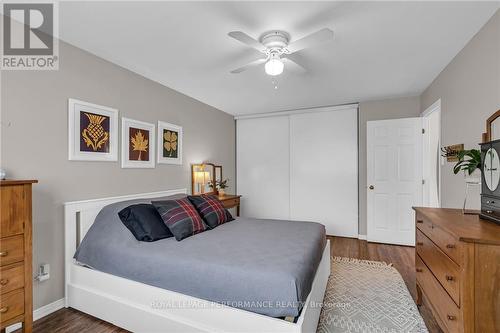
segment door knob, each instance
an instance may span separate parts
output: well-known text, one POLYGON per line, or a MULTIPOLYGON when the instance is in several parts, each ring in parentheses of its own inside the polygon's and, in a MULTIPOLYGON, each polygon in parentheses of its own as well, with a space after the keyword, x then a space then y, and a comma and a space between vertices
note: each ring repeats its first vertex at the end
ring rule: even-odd
POLYGON ((372 186, 371 184, 369 187, 370 190, 373 190, 374 188, 373 184, 372 186))

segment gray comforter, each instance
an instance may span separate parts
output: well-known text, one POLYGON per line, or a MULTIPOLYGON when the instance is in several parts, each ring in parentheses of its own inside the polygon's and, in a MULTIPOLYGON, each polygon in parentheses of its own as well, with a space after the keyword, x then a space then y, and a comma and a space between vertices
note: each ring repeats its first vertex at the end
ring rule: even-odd
POLYGON ((325 227, 319 223, 241 218, 177 242, 173 237, 150 243, 137 241, 131 233, 122 223, 117 214, 122 209, 131 204, 152 202, 147 199, 116 203, 103 208, 78 248, 75 255, 77 262, 97 270, 165 289, 274 317, 297 316, 311 289, 312 282, 319 264, 325 244, 325 227))

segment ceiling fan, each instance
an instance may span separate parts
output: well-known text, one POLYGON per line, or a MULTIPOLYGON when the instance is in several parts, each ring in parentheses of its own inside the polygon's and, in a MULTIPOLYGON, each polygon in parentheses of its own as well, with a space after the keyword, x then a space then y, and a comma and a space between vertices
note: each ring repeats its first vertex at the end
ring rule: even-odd
POLYGON ((285 62, 290 65, 301 71, 305 71, 305 69, 294 56, 295 52, 314 46, 321 43, 327 42, 333 39, 333 31, 327 28, 325 28, 291 43, 290 42, 290 36, 286 31, 275 30, 264 33, 258 41, 245 33, 240 31, 233 31, 228 33, 229 36, 259 51, 265 55, 265 58, 258 59, 231 71, 234 74, 240 73, 250 68, 261 65, 265 63, 265 73, 272 76, 280 75, 283 71, 285 62))

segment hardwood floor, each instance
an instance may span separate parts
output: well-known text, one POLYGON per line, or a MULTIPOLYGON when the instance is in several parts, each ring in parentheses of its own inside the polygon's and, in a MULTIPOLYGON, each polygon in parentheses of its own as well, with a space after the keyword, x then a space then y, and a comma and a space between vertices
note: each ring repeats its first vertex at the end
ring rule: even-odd
MULTIPOLYGON (((410 247, 371 243, 355 239, 335 237, 330 237, 331 243, 331 256, 338 256, 369 260, 384 261, 392 264, 401 274, 413 298, 416 299, 414 259, 414 248, 410 247)), ((70 308, 57 311, 35 322, 33 332, 38 333, 44 333, 49 332, 53 333, 64 332, 87 333, 122 333, 127 331, 76 310, 70 308)), ((435 321, 428 307, 425 304, 419 308, 422 316, 428 328, 430 333, 437 333, 442 332, 435 321)))

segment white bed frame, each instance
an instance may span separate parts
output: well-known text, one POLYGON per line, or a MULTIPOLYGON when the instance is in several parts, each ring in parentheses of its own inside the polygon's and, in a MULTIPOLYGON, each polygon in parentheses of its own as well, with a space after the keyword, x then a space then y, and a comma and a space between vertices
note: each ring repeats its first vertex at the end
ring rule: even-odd
POLYGON ((77 247, 94 221, 97 214, 104 206, 121 201, 134 199, 159 197, 182 193, 187 193, 185 189, 175 190, 65 203, 65 306, 74 308, 133 332, 272 332, 307 333, 316 331, 327 282, 330 272, 330 245, 328 240, 307 301, 296 323, 270 317, 204 300, 137 282, 83 267, 75 263, 73 257, 77 247))

